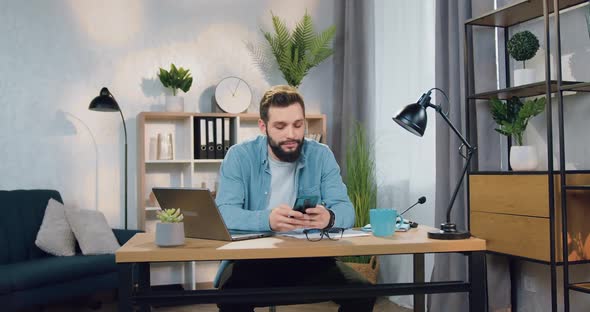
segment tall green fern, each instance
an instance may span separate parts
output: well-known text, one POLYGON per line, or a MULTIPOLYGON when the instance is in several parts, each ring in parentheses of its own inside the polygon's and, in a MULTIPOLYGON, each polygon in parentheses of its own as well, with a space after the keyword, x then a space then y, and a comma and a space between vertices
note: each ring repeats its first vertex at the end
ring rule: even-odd
POLYGON ((275 34, 261 30, 269 44, 278 64, 283 76, 289 85, 298 87, 311 68, 315 67, 333 54, 333 50, 330 46, 336 31, 335 26, 331 26, 319 34, 315 33, 311 16, 306 12, 302 19, 297 23, 295 28, 292 33, 288 29, 285 22, 271 12, 273 25, 275 34))

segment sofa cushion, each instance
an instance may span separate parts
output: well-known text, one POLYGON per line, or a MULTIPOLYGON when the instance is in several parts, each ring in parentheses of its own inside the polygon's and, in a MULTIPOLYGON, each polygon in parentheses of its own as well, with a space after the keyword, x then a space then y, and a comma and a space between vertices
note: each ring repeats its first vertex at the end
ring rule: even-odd
POLYGON ((0 266, 0 272, 5 274, 0 280, 0 286, 6 290, 7 286, 5 280, 10 280, 10 291, 17 291, 41 287, 45 285, 58 284, 66 281, 70 281, 96 275, 117 271, 117 267, 115 261, 115 255, 110 255, 103 255, 91 256, 77 255, 69 257, 48 257, 29 261, 10 264, 0 266))
POLYGON ((0 264, 5 264, 34 259, 47 256, 47 254, 38 248, 34 243, 38 231, 42 222, 47 204, 50 197, 62 203, 61 195, 56 190, 16 190, 12 191, 0 191, 0 210, 3 214, 0 220, 0 258, 0 264))
POLYGON ((67 209, 66 214, 67 218, 73 232, 84 255, 114 254, 114 253, 120 246, 112 230, 109 226, 104 215, 100 211, 86 210, 71 210, 67 209))
POLYGON ((6 294, 10 293, 12 289, 12 285, 9 265, 0 265, 0 296, 6 294))
POLYGON ((48 203, 42 223, 36 239, 35 244, 42 250, 55 256, 73 256, 75 253, 75 245, 76 241, 74 235, 66 218, 65 209, 67 208, 62 204, 51 198, 48 203))

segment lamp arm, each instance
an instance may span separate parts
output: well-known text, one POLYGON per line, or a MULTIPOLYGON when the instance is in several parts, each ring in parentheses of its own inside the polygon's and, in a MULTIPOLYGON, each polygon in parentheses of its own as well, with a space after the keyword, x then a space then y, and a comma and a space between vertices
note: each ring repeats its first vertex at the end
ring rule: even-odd
POLYGON ((467 152, 476 150, 475 149, 475 148, 470 145, 465 138, 456 128, 442 111, 441 107, 439 105, 429 104, 429 106, 435 109, 442 117, 451 129, 459 138, 464 146, 467 148, 467 152))
POLYGON ((128 198, 128 175, 127 171, 128 161, 128 151, 127 132, 125 120, 121 109, 119 108, 120 115, 122 119, 124 130, 124 138, 125 142, 124 147, 125 148, 124 153, 124 162, 125 166, 124 171, 124 196, 125 200, 124 213, 124 228, 127 229, 128 227, 128 202, 127 204, 128 198))
POLYGON ((443 113, 440 105, 436 105, 429 103, 428 105, 433 108, 441 115, 443 119, 455 134, 458 136, 462 143, 466 148, 466 161, 461 174, 458 182, 456 185, 447 210, 446 223, 451 223, 451 211, 455 200, 462 185, 465 176, 469 167, 472 157, 476 150, 476 148, 470 145, 463 135, 456 128, 449 119, 446 114, 443 113))
POLYGON ((470 164, 470 162, 474 153, 475 149, 469 149, 468 147, 467 154, 467 159, 462 172, 459 180, 456 186, 450 201, 448 208, 447 207, 446 223, 451 223, 451 211, 459 190, 462 185, 465 176, 470 164))

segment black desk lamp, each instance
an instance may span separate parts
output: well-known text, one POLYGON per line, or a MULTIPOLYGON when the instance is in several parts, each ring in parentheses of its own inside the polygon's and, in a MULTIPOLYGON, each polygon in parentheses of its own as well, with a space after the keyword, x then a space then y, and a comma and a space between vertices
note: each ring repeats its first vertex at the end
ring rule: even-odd
POLYGON ((127 213, 128 209, 127 200, 127 169, 128 157, 127 132, 126 128, 125 119, 119 106, 117 102, 113 96, 106 87, 103 87, 100 92, 99 96, 95 97, 91 102, 89 106, 89 110, 104 112, 119 112, 121 116, 123 124, 124 129, 125 149, 125 154, 124 159, 125 163, 124 174, 124 194, 125 198, 124 217, 124 225, 126 230, 128 224, 127 219, 127 213))
POLYGON ((437 88, 432 88, 427 93, 422 95, 417 103, 411 104, 403 109, 392 119, 405 129, 418 136, 422 137, 426 129, 427 123, 426 107, 434 108, 438 112, 453 131, 461 140, 462 144, 459 148, 459 153, 466 161, 463 171, 454 191, 447 210, 446 222, 442 223, 439 231, 433 231, 428 233, 428 237, 434 239, 442 239, 449 240, 470 238, 470 233, 467 231, 458 231, 455 224, 451 222, 451 210, 468 168, 472 157, 476 150, 476 147, 472 147, 453 125, 445 113, 443 113, 440 105, 435 105, 430 102, 432 90, 437 90, 441 92, 449 103, 448 98, 443 91, 437 88), (466 148, 466 154, 460 153, 464 145, 466 148))

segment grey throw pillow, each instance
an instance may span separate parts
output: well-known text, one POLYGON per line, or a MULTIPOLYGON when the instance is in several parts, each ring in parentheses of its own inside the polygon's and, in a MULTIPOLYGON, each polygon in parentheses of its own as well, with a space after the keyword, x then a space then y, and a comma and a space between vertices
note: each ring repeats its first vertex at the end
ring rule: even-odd
POLYGON ((75 238, 66 218, 65 206, 52 198, 48 201, 43 220, 35 241, 35 245, 44 251, 55 256, 71 256, 75 254, 75 238))
POLYGON ((67 219, 78 242, 83 255, 113 254, 120 246, 112 230, 109 226, 104 215, 100 211, 86 210, 67 210, 66 213, 67 219))

